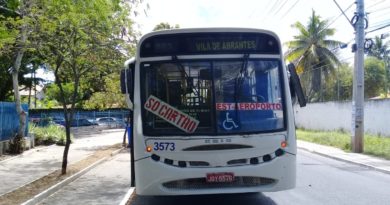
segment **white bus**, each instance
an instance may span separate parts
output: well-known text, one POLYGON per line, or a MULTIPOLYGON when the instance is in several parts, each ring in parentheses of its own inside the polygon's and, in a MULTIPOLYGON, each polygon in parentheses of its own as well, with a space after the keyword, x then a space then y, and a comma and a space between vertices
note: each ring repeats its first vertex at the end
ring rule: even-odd
POLYGON ((132 182, 135 178, 136 193, 140 195, 182 195, 278 191, 294 188, 296 175, 296 155, 297 151, 291 93, 298 93, 300 106, 306 105, 294 67, 290 68, 290 79, 284 64, 280 41, 274 33, 265 30, 230 28, 209 28, 207 29, 184 29, 159 31, 144 35, 139 42, 135 58, 127 61, 121 76, 122 91, 126 94, 129 106, 133 111, 132 132, 132 182))

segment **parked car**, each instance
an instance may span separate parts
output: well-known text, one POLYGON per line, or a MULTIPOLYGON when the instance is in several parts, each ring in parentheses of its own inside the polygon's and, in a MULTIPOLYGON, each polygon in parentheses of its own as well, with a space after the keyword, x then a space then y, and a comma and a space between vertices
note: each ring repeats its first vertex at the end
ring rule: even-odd
POLYGON ((63 128, 64 126, 63 124, 59 123, 52 118, 51 117, 48 117, 44 118, 30 118, 30 122, 34 124, 35 126, 42 127, 47 127, 51 125, 59 126, 59 127, 63 128))
POLYGON ((89 126, 94 126, 99 124, 92 122, 91 122, 86 119, 73 119, 72 124, 71 122, 71 127, 89 126))
MULTIPOLYGON (((73 127, 90 126, 95 126, 99 124, 92 122, 91 122, 88 120, 83 118, 81 119, 73 119, 70 126, 73 127)), ((60 120, 62 121, 60 121, 55 122, 61 125, 65 126, 65 120, 60 120)))
POLYGON ((99 126, 106 126, 110 128, 124 128, 126 125, 126 123, 122 120, 118 118, 112 117, 100 117, 102 118, 97 118, 96 121, 99 126))

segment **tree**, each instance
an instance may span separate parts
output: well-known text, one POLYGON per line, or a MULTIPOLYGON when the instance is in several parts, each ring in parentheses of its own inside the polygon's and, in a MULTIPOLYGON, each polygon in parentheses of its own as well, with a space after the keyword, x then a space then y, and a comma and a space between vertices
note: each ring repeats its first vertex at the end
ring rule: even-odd
POLYGON ((385 71, 384 62, 374 57, 367 57, 369 58, 365 59, 364 68, 365 74, 364 72, 365 87, 364 85, 365 93, 365 97, 368 98, 376 97, 380 95, 383 90, 383 88, 385 84, 385 71))
POLYGON ((342 65, 338 66, 334 74, 334 79, 332 80, 327 81, 327 82, 324 86, 323 97, 324 101, 333 101, 346 100, 350 100, 352 96, 352 88, 353 68, 346 63, 342 63, 342 65))
POLYGON ((339 98, 338 100, 351 100, 352 98, 353 77, 353 68, 351 67, 347 64, 342 64, 337 70, 337 78, 339 82, 338 88, 339 98))
MULTIPOLYGON (((46 91, 46 96, 48 100, 54 100, 58 102, 62 102, 63 101, 62 98, 66 99, 65 100, 65 102, 71 102, 73 95, 73 83, 63 83, 61 84, 63 92, 62 94, 61 91, 58 85, 56 84, 51 84, 47 86, 46 91)), ((80 101, 82 98, 81 92, 79 92, 78 94, 77 92, 76 103, 80 101)))
POLYGON ((335 34, 335 29, 328 28, 328 21, 326 20, 322 21, 320 16, 316 15, 314 9, 306 26, 299 22, 297 22, 291 26, 299 31, 299 35, 294 36, 294 40, 287 42, 288 50, 285 55, 287 60, 294 63, 296 66, 297 72, 301 75, 304 88, 309 101, 318 101, 322 100, 322 94, 323 88, 322 84, 323 78, 327 81, 331 79, 330 77, 334 75, 335 68, 341 64, 333 50, 337 48, 343 43, 338 41, 327 39, 335 34))
POLYGON ((2 82, 0 85, 0 101, 3 101, 9 98, 12 94, 12 78, 10 74, 12 65, 12 48, 15 42, 15 39, 18 33, 17 29, 14 28, 9 21, 10 20, 14 21, 13 17, 17 16, 15 11, 11 8, 8 8, 8 2, 0 2, 0 82, 2 82))
POLYGON ((160 23, 154 27, 153 31, 164 30, 179 28, 181 27, 177 24, 175 26, 171 26, 169 23, 165 22, 162 22, 160 23))
MULTIPOLYGON (((18 86, 30 87, 31 83, 31 79, 26 79, 22 77, 29 72, 29 70, 26 65, 30 63, 30 59, 34 50, 30 49, 26 38, 26 42, 21 45, 22 36, 20 32, 22 24, 28 27, 28 30, 31 30, 31 16, 31 11, 22 18, 20 11, 21 7, 25 3, 14 0, 10 0, 8 1, 0 1, 0 83, 0 101, 11 101, 11 96, 15 94, 13 91, 14 87, 12 81, 12 73, 17 74, 18 76, 18 86), (23 54, 20 60, 20 64, 19 68, 14 69, 15 58, 18 48, 23 54)), ((30 5, 35 1, 29 1, 30 5)))
POLYGON ((23 152, 23 144, 26 121, 26 115, 21 106, 21 101, 19 93, 19 74, 25 52, 29 47, 28 36, 29 38, 29 32, 33 24, 32 19, 35 1, 29 0, 11 0, 7 1, 3 1, 0 7, 2 23, 0 25, 0 47, 2 50, 1 54, 4 55, 14 56, 9 60, 13 63, 10 68, 12 76, 12 87, 13 87, 16 110, 19 116, 19 126, 17 134, 12 140, 10 147, 10 151, 13 153, 19 153, 23 152))
POLYGON ((119 79, 119 74, 117 73, 113 73, 105 78, 105 82, 103 86, 101 86, 105 89, 101 92, 95 92, 90 99, 85 102, 84 107, 88 109, 101 109, 117 107, 122 108, 126 107, 126 104, 124 96, 121 92, 119 87, 118 85, 120 84, 119 79))
POLYGON ((54 72, 55 78, 55 83, 58 87, 60 95, 58 97, 63 107, 65 120, 66 140, 63 157, 62 168, 62 174, 66 174, 67 160, 70 144, 70 126, 73 116, 75 106, 79 99, 80 93, 80 87, 86 84, 85 80, 91 76, 90 73, 95 73, 108 68, 119 71, 124 61, 124 53, 130 52, 122 50, 127 47, 123 39, 124 31, 126 31, 126 35, 132 35, 131 28, 132 22, 129 18, 130 7, 130 3, 124 2, 117 0, 98 0, 82 1, 64 0, 60 1, 42 0, 41 7, 45 15, 39 17, 38 30, 39 35, 36 41, 38 43, 40 54, 45 61, 54 72), (70 82, 72 86, 70 97, 67 91, 70 82))
POLYGON ((385 78, 384 93, 386 97, 388 93, 390 85, 390 41, 384 42, 382 38, 379 36, 375 36, 374 43, 372 47, 368 50, 367 55, 375 57, 383 61, 384 62, 385 70, 385 78))
POLYGON ((388 57, 390 51, 389 42, 384 42, 382 38, 379 36, 375 36, 374 40, 374 44, 372 46, 368 51, 367 54, 368 56, 372 56, 377 58, 381 60, 383 60, 387 57, 388 57))

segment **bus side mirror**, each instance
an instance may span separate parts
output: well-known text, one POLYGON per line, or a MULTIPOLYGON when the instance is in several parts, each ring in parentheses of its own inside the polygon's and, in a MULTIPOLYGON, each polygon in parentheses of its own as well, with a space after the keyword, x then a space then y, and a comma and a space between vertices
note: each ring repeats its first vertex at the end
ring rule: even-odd
POLYGON ((124 94, 131 94, 133 89, 132 74, 132 73, 131 69, 127 68, 122 70, 121 71, 120 77, 121 93, 124 94))
POLYGON ((125 69, 121 70, 120 78, 121 92, 123 94, 128 94, 130 98, 131 102, 133 100, 134 86, 134 78, 135 62, 131 63, 125 69))
POLYGON ((293 96, 294 93, 298 99, 298 100, 300 107, 305 107, 306 105, 306 99, 304 95, 302 87, 300 81, 299 77, 296 72, 296 70, 294 64, 290 63, 287 67, 290 74, 290 88, 292 96, 293 96))

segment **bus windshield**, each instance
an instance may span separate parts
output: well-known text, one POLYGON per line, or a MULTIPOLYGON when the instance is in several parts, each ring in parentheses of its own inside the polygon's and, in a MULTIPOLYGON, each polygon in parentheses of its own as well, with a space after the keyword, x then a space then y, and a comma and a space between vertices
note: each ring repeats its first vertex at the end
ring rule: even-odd
POLYGON ((141 64, 141 77, 143 130, 145 135, 157 136, 180 135, 190 135, 205 134, 209 135, 230 134, 244 134, 280 131, 285 129, 285 121, 284 104, 281 81, 281 59, 244 59, 173 61, 149 62, 141 64))

